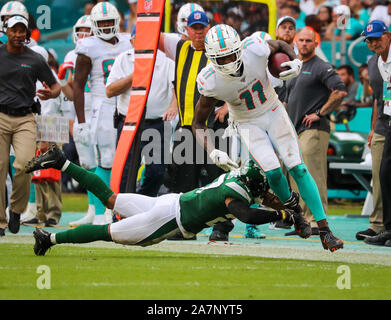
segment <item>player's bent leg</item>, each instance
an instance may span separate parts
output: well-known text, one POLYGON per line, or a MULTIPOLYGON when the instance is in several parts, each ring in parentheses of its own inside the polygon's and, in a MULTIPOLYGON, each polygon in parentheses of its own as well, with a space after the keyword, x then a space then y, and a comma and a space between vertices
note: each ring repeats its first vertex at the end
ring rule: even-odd
POLYGON ((76 180, 81 186, 95 194, 102 203, 106 205, 108 200, 114 193, 96 174, 92 173, 85 169, 80 167, 66 159, 65 155, 60 150, 57 145, 53 144, 46 153, 34 158, 30 161, 28 163, 25 168, 26 174, 36 170, 50 168, 54 168, 63 171, 76 180))
POLYGON ((139 194, 131 193, 118 193, 116 199, 115 204, 113 210, 121 216, 127 218, 139 214, 147 212, 153 208, 158 201, 159 197, 151 197, 139 194))

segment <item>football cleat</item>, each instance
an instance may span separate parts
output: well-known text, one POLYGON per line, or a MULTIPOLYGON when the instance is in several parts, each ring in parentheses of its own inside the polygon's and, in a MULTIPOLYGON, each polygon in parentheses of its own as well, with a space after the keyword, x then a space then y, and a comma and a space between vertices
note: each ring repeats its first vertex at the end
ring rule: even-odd
POLYGON ((261 232, 257 227, 256 225, 248 224, 246 224, 246 231, 244 237, 250 239, 263 239, 267 237, 263 234, 261 232))
POLYGON ((65 156, 55 143, 46 152, 36 157, 29 161, 25 167, 25 172, 30 173, 37 170, 52 168, 59 170, 61 170, 67 160, 65 156))
POLYGON ((341 249, 343 248, 344 242, 340 239, 333 235, 334 234, 330 231, 325 231, 319 230, 320 232, 320 237, 323 247, 325 250, 329 250, 332 252, 337 251, 335 250, 341 249))
POLYGON ((298 235, 302 238, 307 238, 311 236, 312 234, 312 230, 310 225, 302 214, 302 212, 300 211, 296 211, 292 209, 288 209, 284 210, 287 215, 287 216, 284 220, 284 222, 288 225, 293 224, 295 230, 295 234, 293 235, 298 235))
POLYGON ((35 237, 34 253, 38 256, 44 256, 48 249, 53 246, 53 245, 50 239, 50 233, 42 229, 38 228, 36 228, 36 229, 33 233, 34 239, 35 237))

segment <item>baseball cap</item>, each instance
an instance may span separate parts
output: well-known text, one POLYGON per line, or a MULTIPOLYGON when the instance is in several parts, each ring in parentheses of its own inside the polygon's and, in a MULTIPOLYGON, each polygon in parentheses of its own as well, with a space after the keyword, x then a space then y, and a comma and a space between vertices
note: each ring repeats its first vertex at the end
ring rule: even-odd
POLYGON ((351 14, 350 8, 348 6, 344 5, 339 5, 333 8, 333 13, 337 15, 341 15, 350 16, 351 14))
POLYGON ((293 17, 289 16, 284 16, 282 17, 277 21, 276 30, 283 22, 288 21, 292 22, 296 29, 296 21, 293 17))
POLYGON ((12 17, 8 19, 7 23, 7 27, 10 28, 11 28, 17 24, 20 23, 24 24, 26 27, 27 29, 28 27, 28 22, 24 17, 20 16, 12 16, 12 17))
POLYGON ((365 41, 368 38, 377 38, 381 36, 386 30, 387 32, 387 28, 384 22, 380 20, 373 20, 367 24, 364 30, 362 35, 365 37, 365 41))
POLYGON ((209 24, 209 20, 207 16, 204 12, 200 11, 194 11, 188 16, 187 23, 187 24, 189 27, 195 24, 201 24, 205 26, 208 26, 209 24))

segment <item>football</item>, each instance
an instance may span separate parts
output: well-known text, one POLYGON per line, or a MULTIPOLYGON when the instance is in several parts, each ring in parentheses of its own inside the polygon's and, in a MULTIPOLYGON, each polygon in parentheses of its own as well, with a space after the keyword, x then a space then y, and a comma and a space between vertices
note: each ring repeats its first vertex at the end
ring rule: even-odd
POLYGON ((284 71, 289 70, 289 67, 281 67, 282 63, 290 61, 290 59, 288 55, 284 53, 280 52, 278 52, 269 57, 268 66, 270 72, 274 77, 279 78, 279 74, 284 71))

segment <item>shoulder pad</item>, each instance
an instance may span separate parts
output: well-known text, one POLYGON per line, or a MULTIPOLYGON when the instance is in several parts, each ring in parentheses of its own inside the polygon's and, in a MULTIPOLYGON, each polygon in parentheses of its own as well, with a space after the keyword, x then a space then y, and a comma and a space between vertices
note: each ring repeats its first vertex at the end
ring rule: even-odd
POLYGON ((216 83, 216 70, 214 69, 212 64, 209 64, 201 70, 197 77, 197 83, 199 92, 203 95, 209 97, 213 96, 212 92, 215 87, 216 83))

